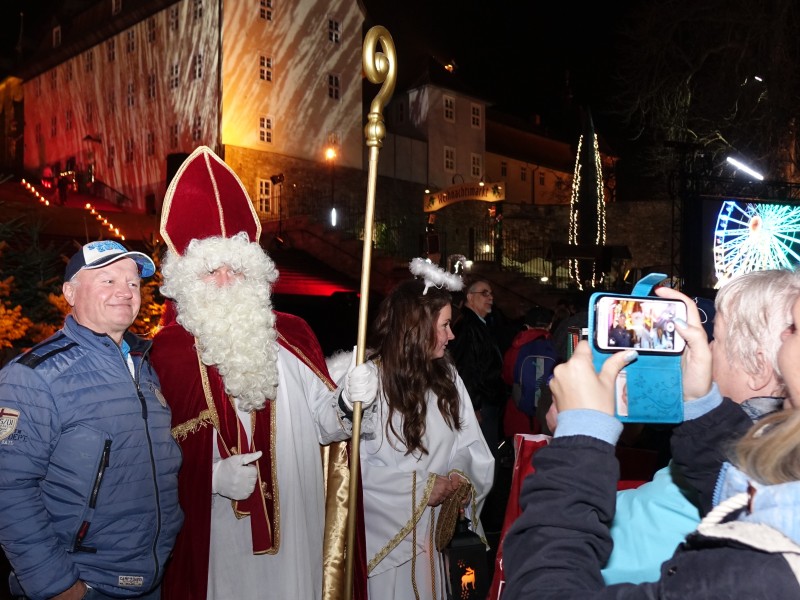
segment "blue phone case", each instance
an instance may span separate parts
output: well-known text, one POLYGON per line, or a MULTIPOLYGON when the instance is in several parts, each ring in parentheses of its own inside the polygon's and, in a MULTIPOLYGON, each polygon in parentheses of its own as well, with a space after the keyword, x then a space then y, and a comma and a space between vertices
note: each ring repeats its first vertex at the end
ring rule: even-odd
MULTIPOLYGON (((616 398, 617 417, 623 422, 642 423, 679 423, 683 421, 683 399, 680 354, 671 355, 661 354, 655 355, 640 353, 638 359, 623 369, 627 390, 627 415, 620 414, 620 397, 616 398)), ((600 296, 607 295, 632 298, 646 298, 651 295, 653 287, 668 278, 666 274, 652 273, 638 281, 630 296, 599 292, 592 295, 590 301, 590 307, 594 307, 596 299, 600 296)), ((610 356, 611 352, 597 349, 595 343, 596 316, 594 309, 589 309, 589 336, 595 370, 599 372, 606 359, 610 356)), ((621 389, 620 379, 616 389, 621 389)))

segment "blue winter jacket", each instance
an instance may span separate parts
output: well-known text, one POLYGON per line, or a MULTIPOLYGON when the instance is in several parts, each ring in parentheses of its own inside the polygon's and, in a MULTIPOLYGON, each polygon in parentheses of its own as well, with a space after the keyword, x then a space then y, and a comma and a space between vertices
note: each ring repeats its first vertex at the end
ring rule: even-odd
POLYGON ((61 330, 0 370, 0 542, 11 564, 21 592, 33 600, 48 598, 63 592, 79 579, 100 591, 116 597, 136 597, 159 585, 165 564, 184 519, 178 503, 177 476, 181 461, 180 449, 171 436, 169 410, 159 390, 159 381, 147 358, 151 343, 126 332, 125 337, 135 368, 132 377, 122 350, 112 339, 81 326, 70 315, 61 330))

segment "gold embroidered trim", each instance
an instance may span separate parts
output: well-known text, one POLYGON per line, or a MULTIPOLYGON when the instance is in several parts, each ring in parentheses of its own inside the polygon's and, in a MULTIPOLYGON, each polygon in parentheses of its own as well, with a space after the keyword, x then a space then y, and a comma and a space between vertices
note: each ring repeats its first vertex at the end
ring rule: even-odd
MULTIPOLYGON (((218 433, 219 429, 219 415, 216 408, 210 386, 207 366, 203 363, 197 350, 200 341, 195 337, 195 347, 204 395, 208 408, 201 412, 199 416, 173 428, 172 433, 176 440, 183 439, 190 433, 194 432, 201 427, 211 424, 218 433)), ((276 428, 277 420, 277 402, 273 402, 270 408, 270 448, 272 479, 274 491, 275 528, 272 533, 272 545, 270 549, 258 554, 277 554, 280 546, 280 509, 277 473, 276 428)), ((237 520, 250 515, 237 510, 237 503, 232 500, 232 508, 237 520)), ((254 439, 255 433, 256 421, 251 411, 251 439, 254 439)), ((228 401, 236 411, 236 406, 234 400, 226 394, 228 401)), ((239 447, 233 451, 241 453, 242 440, 239 440, 239 447)), ((264 502, 264 493, 260 500, 264 502)))
MULTIPOLYGON (((274 502, 273 500, 275 528, 273 532, 273 544, 266 554, 277 554, 280 547, 280 498, 277 471, 277 460, 278 460, 276 443, 277 439, 276 427, 277 421, 277 412, 278 402, 273 402, 270 407, 270 448, 272 479, 274 494, 274 502)), ((262 502, 264 501, 262 494, 262 502)))
POLYGON ((198 417, 191 419, 172 428, 171 432, 173 437, 176 441, 180 441, 184 440, 191 434, 208 425, 213 425, 210 413, 208 410, 203 410, 198 417))
MULTIPOLYGON (((409 520, 404 526, 373 558, 368 564, 368 573, 369 573, 410 533, 425 511, 436 479, 436 474, 431 473, 428 477, 428 480, 420 503, 409 520)), ((415 547, 412 554, 416 554, 415 547)))
POLYGON ((278 332, 278 339, 282 340, 285 346, 291 348, 296 355, 323 381, 330 391, 333 391, 336 387, 335 383, 330 382, 330 378, 317 368, 315 364, 302 352, 300 348, 288 342, 286 338, 278 332))

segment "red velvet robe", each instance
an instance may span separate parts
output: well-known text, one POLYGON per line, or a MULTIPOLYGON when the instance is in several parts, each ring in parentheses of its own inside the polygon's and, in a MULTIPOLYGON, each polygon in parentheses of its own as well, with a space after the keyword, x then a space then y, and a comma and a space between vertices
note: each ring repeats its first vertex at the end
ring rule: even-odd
MULTIPOLYGON (((152 363, 158 373, 162 390, 172 410, 173 435, 181 445, 184 455, 194 457, 191 461, 184 461, 179 478, 179 499, 185 514, 184 526, 177 538, 173 556, 167 564, 162 587, 162 600, 207 600, 207 571, 210 541, 212 446, 215 422, 223 429, 236 427, 238 418, 228 399, 219 373, 214 367, 202 368, 194 347, 194 337, 175 321, 174 304, 168 300, 162 320, 162 327, 155 337, 151 353, 152 363), (213 398, 206 398, 203 370, 207 373, 206 384, 213 398)), ((349 474, 349 443, 341 442, 320 447, 327 482, 326 519, 323 566, 324 570, 323 600, 342 600, 344 593, 345 554, 347 502, 349 474)), ((277 313, 278 342, 305 363, 329 386, 335 385, 330 379, 322 352, 315 335, 303 319, 284 313, 277 313)), ((253 442, 264 454, 258 462, 263 484, 269 487, 274 472, 269 444, 271 421, 268 401, 266 408, 256 412, 256 431, 261 433, 253 437, 253 442)), ((359 487, 358 511, 353 581, 353 599, 366 600, 366 555, 364 543, 363 514, 359 487)), ((274 528, 274 512, 266 506, 274 528)), ((239 449, 242 453, 255 450, 239 449)))

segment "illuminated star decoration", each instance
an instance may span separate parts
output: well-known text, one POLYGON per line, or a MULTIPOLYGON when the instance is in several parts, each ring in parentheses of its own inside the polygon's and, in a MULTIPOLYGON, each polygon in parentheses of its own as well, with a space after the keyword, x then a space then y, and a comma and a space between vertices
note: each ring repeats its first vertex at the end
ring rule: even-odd
POLYGON ((422 277, 425 284, 423 295, 427 294, 428 288, 433 286, 440 289, 443 287, 449 291, 460 291, 463 287, 463 282, 461 277, 447 272, 435 265, 429 259, 417 258, 413 258, 409 265, 411 273, 417 277, 422 277))

